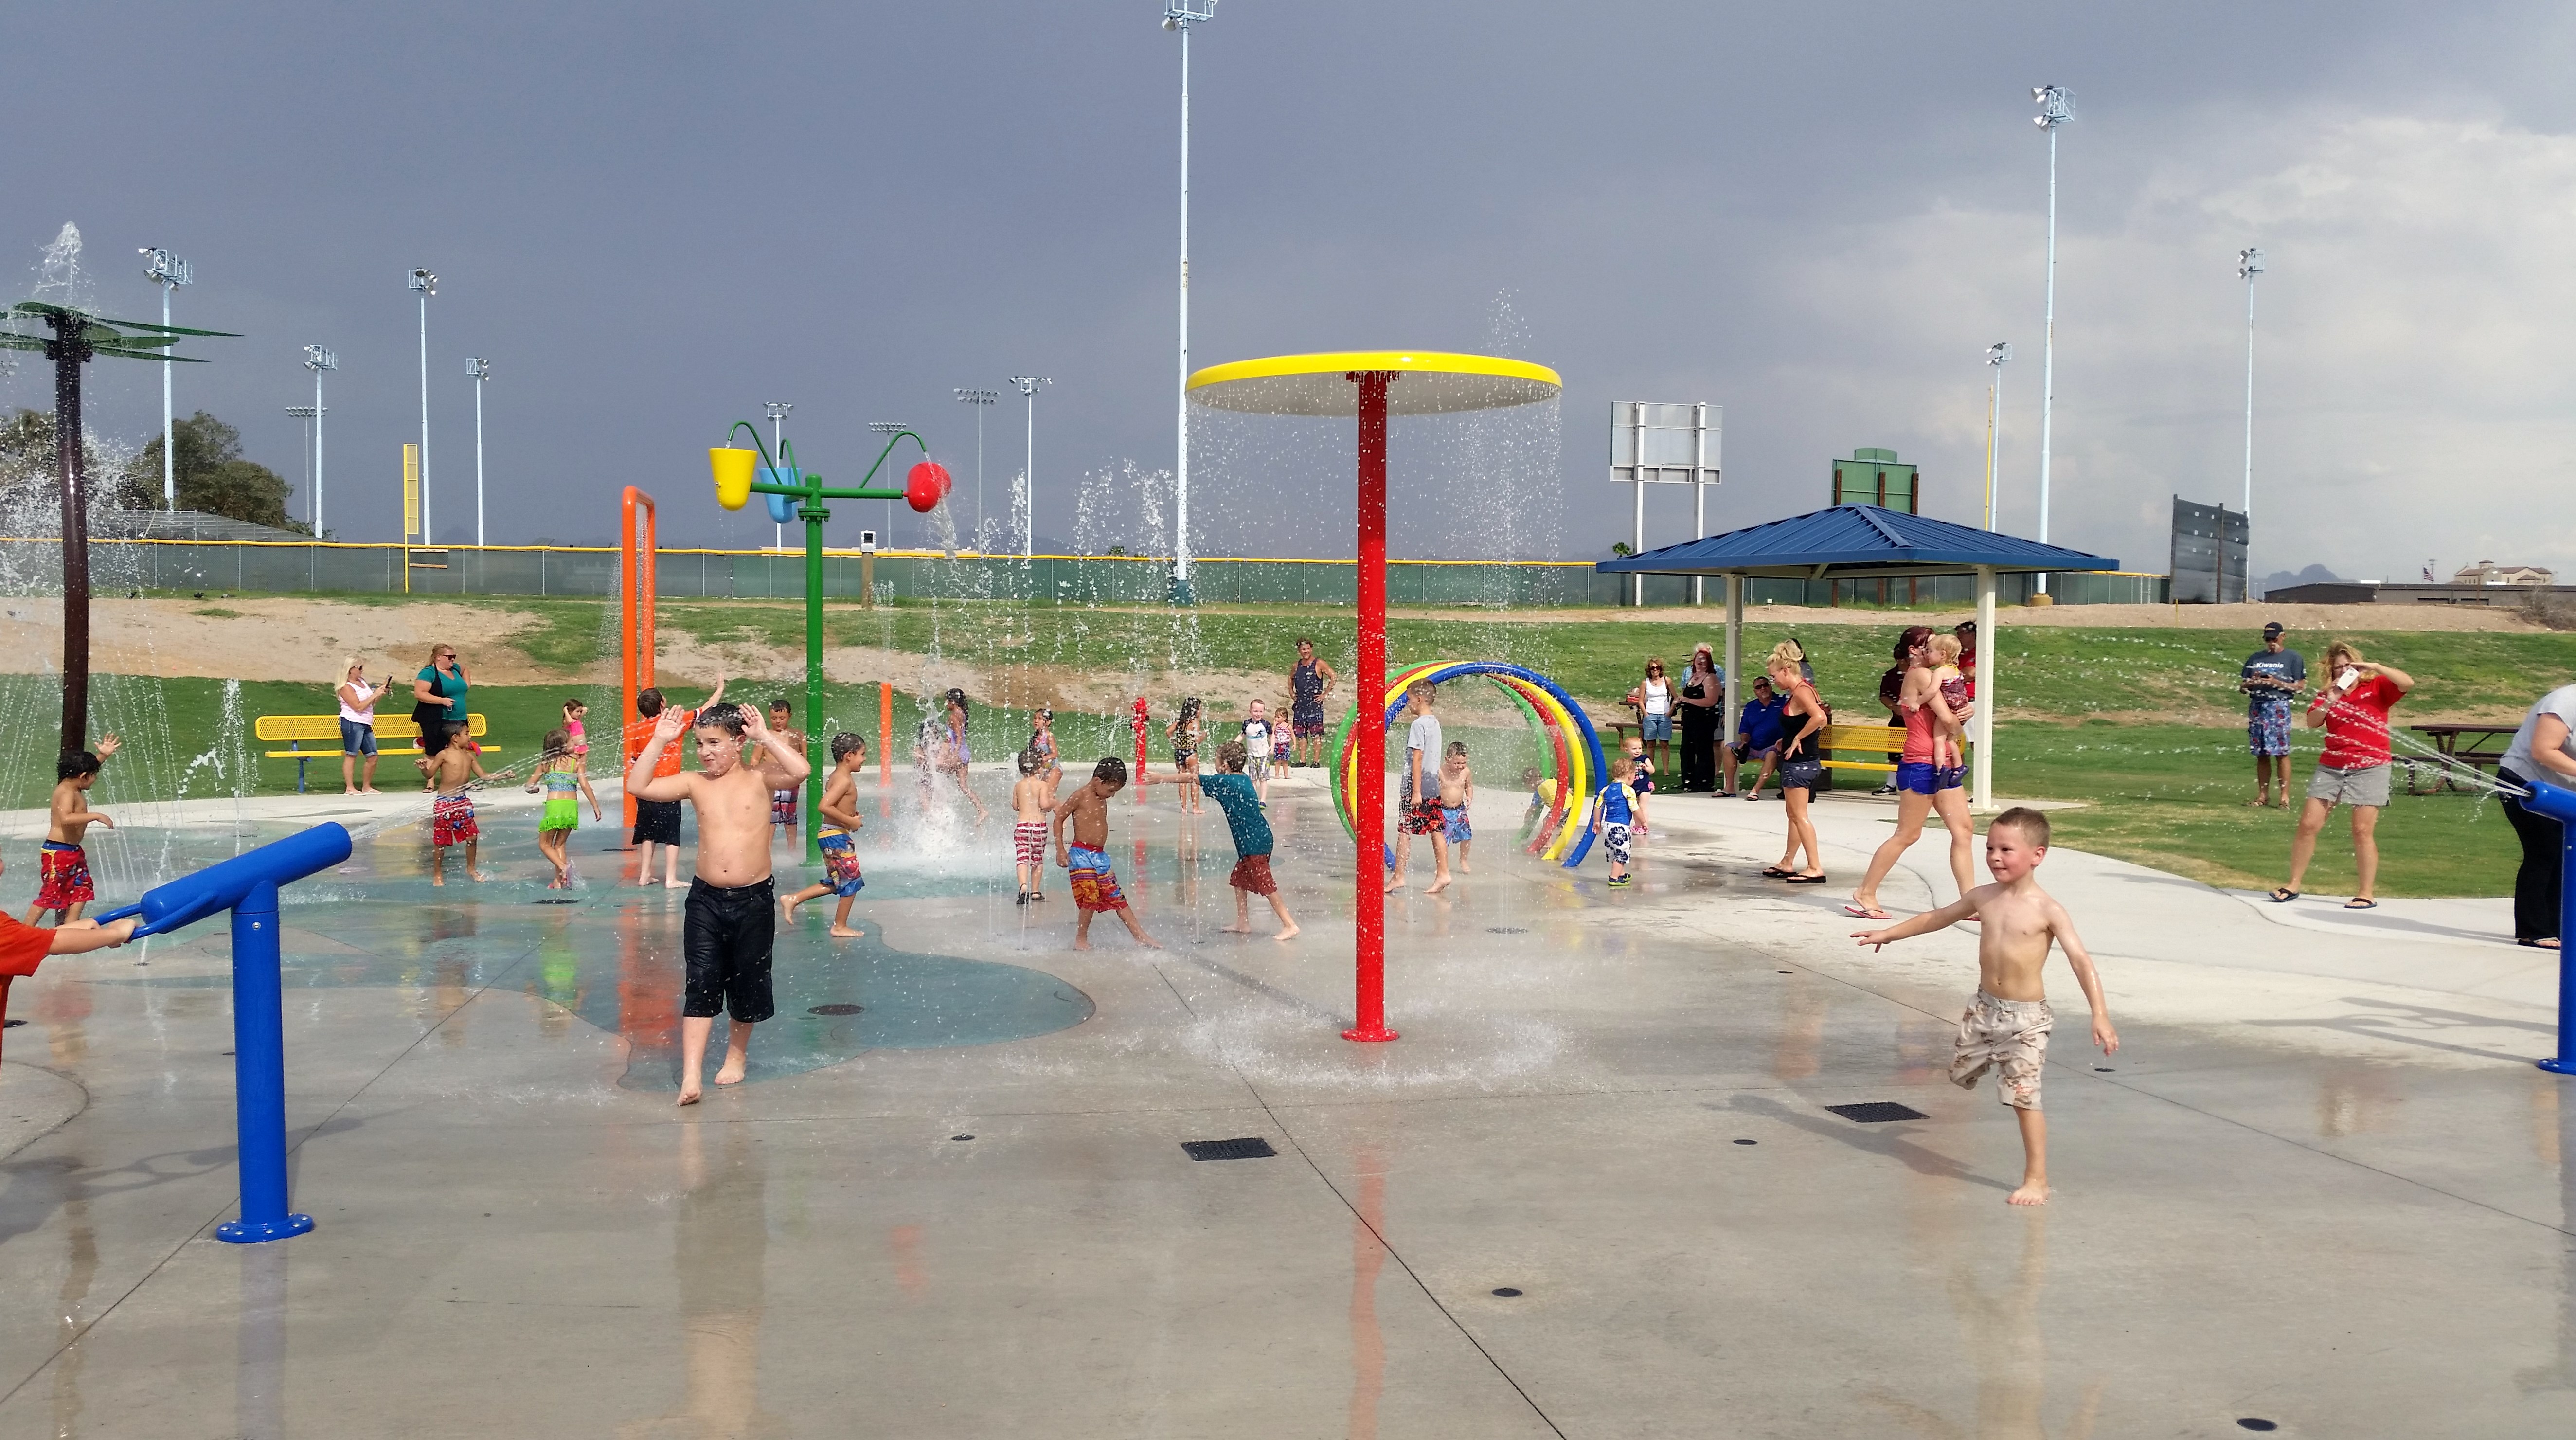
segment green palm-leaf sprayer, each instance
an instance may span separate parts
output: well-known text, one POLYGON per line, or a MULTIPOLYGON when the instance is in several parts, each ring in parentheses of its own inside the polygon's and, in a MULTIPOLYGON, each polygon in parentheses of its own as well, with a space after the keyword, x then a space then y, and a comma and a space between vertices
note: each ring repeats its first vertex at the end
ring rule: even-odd
MULTIPOLYGON (((925 442, 908 429, 893 432, 858 488, 825 488, 820 475, 799 471, 790 442, 780 441, 780 455, 773 461, 749 421, 737 421, 728 433, 728 446, 710 449, 709 460, 718 503, 726 511, 742 510, 753 493, 764 495, 773 523, 801 520, 805 528, 804 590, 807 631, 807 714, 809 727, 817 726, 823 713, 823 524, 831 517, 824 500, 903 500, 914 511, 927 514, 943 503, 953 482, 947 469, 930 459, 925 442), (883 468, 894 447, 908 439, 920 450, 923 458, 909 469, 903 489, 869 488, 866 483, 883 468), (735 433, 749 433, 753 448, 745 450, 731 443, 735 433)), ((821 784, 804 785, 807 865, 821 863, 819 843, 821 784)))

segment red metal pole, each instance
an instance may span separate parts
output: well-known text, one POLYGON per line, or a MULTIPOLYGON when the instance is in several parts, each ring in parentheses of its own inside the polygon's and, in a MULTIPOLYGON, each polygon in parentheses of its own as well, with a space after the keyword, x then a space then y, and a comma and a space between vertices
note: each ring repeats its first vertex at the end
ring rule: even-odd
POLYGON ((881 682, 878 736, 879 780, 881 789, 891 785, 891 764, 892 688, 890 682, 881 682))
MULTIPOLYGON (((654 616, 655 556, 658 546, 656 512, 652 497, 633 486, 626 486, 621 499, 621 621, 622 652, 621 777, 644 747, 651 727, 640 728, 635 705, 641 690, 656 685, 654 616), (637 520, 639 509, 643 517, 640 549, 637 520)), ((624 823, 632 829, 637 805, 631 794, 623 797, 624 823)))
POLYGON ((1384 847, 1386 635, 1386 454, 1387 386, 1396 376, 1391 372, 1352 372, 1346 377, 1357 384, 1357 651, 1355 684, 1361 713, 1354 731, 1358 774, 1355 886, 1356 974, 1355 1025, 1342 1036, 1353 1042, 1390 1042, 1399 1036, 1386 1026, 1384 1011, 1384 847))

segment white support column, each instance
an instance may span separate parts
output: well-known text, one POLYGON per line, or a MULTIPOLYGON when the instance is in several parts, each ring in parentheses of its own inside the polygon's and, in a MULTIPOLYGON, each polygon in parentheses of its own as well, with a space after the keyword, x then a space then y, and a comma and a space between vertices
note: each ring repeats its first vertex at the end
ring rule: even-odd
MULTIPOLYGON (((1642 477, 1644 472, 1642 464, 1639 469, 1640 479, 1636 485, 1632 547, 1632 554, 1642 554, 1645 548, 1643 544, 1645 482, 1642 477)), ((1642 608, 1644 604, 1643 588, 1645 577, 1644 572, 1635 572, 1633 576, 1633 607, 1642 608)))
MULTIPOLYGON (((1696 471, 1692 488, 1694 495, 1694 540, 1706 537, 1705 501, 1706 486, 1696 480, 1696 471)), ((1704 577, 1694 575, 1691 582, 1691 604, 1695 607, 1705 604, 1704 577)), ((1704 430, 1700 446, 1705 449, 1704 430)))
POLYGON ((1725 684, 1720 743, 1731 743, 1736 735, 1745 684, 1740 674, 1742 663, 1742 629, 1745 576, 1735 573, 1725 575, 1725 601, 1726 615, 1724 649, 1725 684))
POLYGON ((1996 619, 1996 571, 1991 565, 1977 568, 1977 617, 1976 706, 1972 721, 1974 753, 1971 798, 1973 812, 1992 815, 2000 809, 1992 789, 1994 718, 2000 699, 1995 687, 1996 619))

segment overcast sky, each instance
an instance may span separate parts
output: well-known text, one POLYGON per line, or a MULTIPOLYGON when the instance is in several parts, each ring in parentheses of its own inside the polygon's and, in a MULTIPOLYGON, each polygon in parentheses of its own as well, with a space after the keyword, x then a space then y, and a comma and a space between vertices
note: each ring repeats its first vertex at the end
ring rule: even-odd
MULTIPOLYGON (((2030 85, 2069 86, 2079 118, 2062 133, 2053 540, 2163 570, 2169 495, 2233 503, 2241 488, 2245 244, 2270 256, 2258 297, 2255 566, 2399 576, 2482 558, 2576 567, 2567 505, 2576 151, 2570 10, 2562 4, 1805 5, 1228 0, 1194 39, 1193 364, 1349 346, 1507 350, 1561 371, 1558 411, 1396 427, 1394 553, 1592 556, 1627 531, 1630 498, 1604 477, 1613 400, 1706 400, 1725 406, 1725 484, 1710 499, 1713 530, 1825 504, 1830 456, 1877 444, 1924 464, 1929 512, 1973 521, 1983 478, 1986 344, 2007 339, 2000 522, 2035 529, 2046 139, 2031 123, 2030 85)), ((415 264, 442 277, 429 317, 432 486, 441 539, 472 537, 473 355, 488 356, 486 498, 493 541, 605 540, 625 483, 659 496, 666 541, 766 543, 768 524, 714 509, 702 451, 778 398, 807 467, 855 480, 876 419, 922 427, 974 506, 974 418, 950 391, 1051 375, 1038 407, 1038 531, 1100 544, 1160 542, 1173 452, 1178 50, 1154 0, 856 6, 11 6, 13 109, 0 269, 33 288, 39 249, 69 220, 85 235, 90 303, 113 316, 158 312, 134 249, 163 244, 197 267, 176 318, 245 337, 191 342, 178 407, 212 409, 299 487, 300 346, 331 346, 325 522, 344 539, 395 538, 400 445, 417 434, 415 264)), ((1194 448, 1192 532, 1200 553, 1349 553, 1347 428, 1229 419, 1194 448)), ((152 366, 94 364, 92 425, 138 445, 159 422, 152 366)), ((987 412, 984 489, 997 517, 1022 454, 1017 397, 987 412)), ((1687 492, 1650 496, 1649 545, 1687 536, 1687 492)), ((0 399, 48 405, 43 367, 21 365, 0 399)), ((836 544, 883 517, 872 504, 835 517, 836 544)))

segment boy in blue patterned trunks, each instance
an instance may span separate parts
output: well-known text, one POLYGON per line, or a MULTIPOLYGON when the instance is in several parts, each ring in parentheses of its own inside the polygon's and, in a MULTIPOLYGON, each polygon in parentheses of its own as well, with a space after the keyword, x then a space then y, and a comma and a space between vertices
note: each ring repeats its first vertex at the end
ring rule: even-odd
POLYGON ((1162 948, 1144 932, 1129 907, 1105 851, 1107 840, 1107 801, 1122 791, 1129 780, 1125 762, 1113 757, 1100 760, 1089 783, 1058 801, 1052 827, 1057 846, 1057 864, 1068 870, 1069 887, 1077 904, 1078 920, 1074 949, 1089 950, 1088 931, 1094 914, 1116 912, 1140 947, 1162 948), (1065 832, 1069 824, 1072 832, 1069 844, 1065 832))
POLYGON ((40 852, 40 890, 24 921, 31 926, 46 912, 58 912, 63 925, 79 919, 81 909, 95 898, 94 884, 81 843, 91 823, 116 828, 109 816, 88 810, 87 795, 96 782, 105 759, 115 754, 120 744, 113 734, 101 738, 97 751, 65 750, 58 761, 58 780, 51 797, 47 837, 40 852))
POLYGON ((796 907, 828 893, 840 897, 829 932, 835 938, 856 938, 862 934, 848 924, 852 903, 865 885, 855 846, 855 833, 863 823, 855 808, 856 776, 866 765, 866 742, 856 733, 841 732, 829 744, 834 764, 818 804, 824 822, 817 828, 817 842, 824 858, 826 880, 781 899, 782 922, 793 925, 796 907))
POLYGON ((2241 671, 2241 688, 2248 697, 2248 736, 2258 781, 2258 796, 2248 806, 2286 808, 2290 784, 2292 700, 2305 683, 2304 659, 2298 652, 2284 649, 2282 624, 2272 621, 2263 627, 2263 648, 2248 657, 2241 671), (2275 803, 2270 789, 2277 770, 2280 797, 2275 803))

